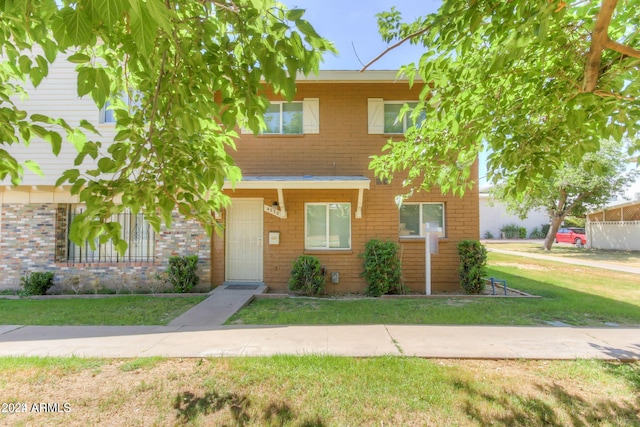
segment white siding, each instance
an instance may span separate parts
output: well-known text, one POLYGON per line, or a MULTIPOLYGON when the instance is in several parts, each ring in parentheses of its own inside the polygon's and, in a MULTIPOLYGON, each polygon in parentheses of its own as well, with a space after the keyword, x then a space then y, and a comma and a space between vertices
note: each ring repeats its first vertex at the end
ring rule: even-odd
POLYGON ((480 194, 480 237, 485 238, 486 233, 489 232, 496 238, 500 238, 500 231, 505 225, 516 224, 527 229, 527 239, 535 227, 541 228, 542 224, 549 224, 549 216, 542 210, 533 210, 529 212, 527 218, 523 220, 516 215, 508 213, 506 207, 500 203, 492 200, 487 194, 480 194))
MULTIPOLYGON (((89 121, 100 131, 101 135, 95 135, 87 131, 87 136, 89 140, 111 141, 114 135, 114 125, 98 125, 99 110, 89 95, 82 98, 77 97, 75 64, 68 62, 64 56, 60 56, 57 61, 49 66, 49 74, 36 89, 29 84, 24 85, 28 94, 28 98, 23 100, 19 99, 15 100, 17 106, 25 110, 29 115, 37 113, 63 119, 73 126, 78 125, 82 119, 89 121)), ((21 145, 5 146, 8 152, 20 161, 29 160, 37 161, 45 175, 41 177, 25 169, 23 185, 53 185, 63 171, 74 167, 73 161, 77 153, 73 146, 63 136, 62 150, 57 158, 53 155, 50 144, 44 141, 34 139, 28 147, 21 145)), ((87 169, 93 166, 93 162, 88 156, 81 167, 87 169)), ((5 179, 1 184, 10 184, 10 179, 5 179)))

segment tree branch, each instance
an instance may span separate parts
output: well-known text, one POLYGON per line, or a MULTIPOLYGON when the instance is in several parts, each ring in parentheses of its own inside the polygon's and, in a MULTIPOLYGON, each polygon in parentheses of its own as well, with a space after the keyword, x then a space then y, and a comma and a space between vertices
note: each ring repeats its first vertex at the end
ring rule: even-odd
POLYGON ((637 58, 640 58, 640 51, 625 45, 609 39, 607 39, 604 46, 609 49, 616 51, 624 55, 637 58))
POLYGON ((424 33, 430 29, 430 25, 424 28, 407 36, 395 44, 391 46, 386 49, 363 67, 359 72, 364 72, 373 64, 389 52, 403 44, 403 43, 424 33))
POLYGON ((597 84, 598 78, 600 74, 602 51, 606 46, 608 39, 608 29, 618 0, 603 0, 602 4, 596 18, 595 26, 591 34, 591 43, 589 51, 586 58, 583 86, 584 92, 593 92, 597 84))

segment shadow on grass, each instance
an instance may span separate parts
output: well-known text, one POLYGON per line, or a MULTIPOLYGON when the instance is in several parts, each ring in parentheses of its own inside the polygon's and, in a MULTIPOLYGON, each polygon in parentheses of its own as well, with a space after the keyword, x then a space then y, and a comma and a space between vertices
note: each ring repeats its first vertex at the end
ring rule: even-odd
MULTIPOLYGON (((250 397, 235 393, 220 394, 214 391, 210 391, 201 396, 197 396, 191 392, 182 392, 175 396, 173 405, 177 412, 177 417, 179 421, 187 425, 191 424, 201 415, 209 415, 228 408, 235 426, 244 426, 250 423, 266 424, 272 426, 281 426, 288 425, 294 421, 296 417, 289 405, 283 402, 269 404, 264 410, 261 417, 252 417, 250 397)), ((318 418, 301 421, 299 425, 303 427, 322 427, 326 425, 318 418)))
POLYGON ((635 403, 613 398, 603 398, 599 400, 594 400, 573 392, 559 385, 537 385, 529 395, 504 393, 499 395, 487 393, 465 383, 459 387, 464 389, 468 397, 464 403, 464 410, 469 418, 475 420, 481 425, 534 426, 543 426, 563 427, 568 425, 577 426, 610 425, 636 425, 640 420, 636 401, 635 403))

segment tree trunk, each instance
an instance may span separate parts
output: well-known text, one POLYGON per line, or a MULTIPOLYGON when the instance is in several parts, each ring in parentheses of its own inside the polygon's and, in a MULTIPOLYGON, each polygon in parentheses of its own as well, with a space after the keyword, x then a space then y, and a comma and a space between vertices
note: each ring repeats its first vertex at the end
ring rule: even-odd
POLYGON ((553 215, 551 224, 546 237, 543 245, 543 249, 549 251, 555 241, 555 236, 562 223, 564 219, 564 215, 553 215))

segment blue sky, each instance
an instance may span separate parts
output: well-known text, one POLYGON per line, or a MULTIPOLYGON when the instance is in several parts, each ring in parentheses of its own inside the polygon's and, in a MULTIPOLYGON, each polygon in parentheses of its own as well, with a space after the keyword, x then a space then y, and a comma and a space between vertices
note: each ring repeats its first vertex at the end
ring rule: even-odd
MULTIPOLYGON (((327 55, 321 68, 327 70, 357 70, 384 51, 387 47, 378 32, 377 19, 376 14, 384 11, 388 11, 394 6, 401 12, 404 19, 408 21, 430 12, 435 12, 441 3, 439 0, 369 0, 365 1, 333 0, 280 0, 290 8, 306 9, 304 17, 313 25, 319 34, 329 40, 333 41, 339 51, 339 56, 327 55)), ((406 43, 389 53, 373 66, 372 69, 398 69, 400 66, 419 60, 421 48, 406 43)))

